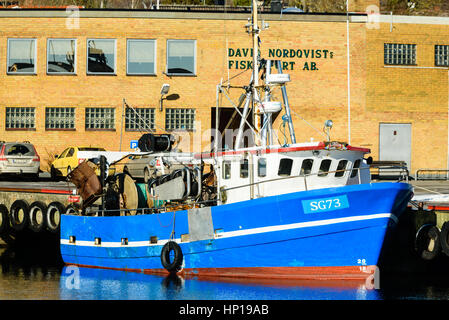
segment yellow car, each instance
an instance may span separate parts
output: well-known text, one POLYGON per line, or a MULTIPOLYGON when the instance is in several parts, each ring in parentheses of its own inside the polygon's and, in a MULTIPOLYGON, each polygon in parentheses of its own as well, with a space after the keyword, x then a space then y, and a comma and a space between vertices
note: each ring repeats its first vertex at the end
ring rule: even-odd
MULTIPOLYGON (((75 168, 82 162, 86 159, 86 151, 89 152, 107 151, 103 148, 97 147, 80 147, 70 146, 63 151, 60 155, 55 155, 55 160, 51 163, 50 173, 53 180, 60 176, 65 177, 75 168)), ((115 168, 110 168, 109 174, 115 172, 115 168)), ((100 175, 98 168, 95 174, 100 175)), ((92 155, 89 156, 92 157, 92 155)))

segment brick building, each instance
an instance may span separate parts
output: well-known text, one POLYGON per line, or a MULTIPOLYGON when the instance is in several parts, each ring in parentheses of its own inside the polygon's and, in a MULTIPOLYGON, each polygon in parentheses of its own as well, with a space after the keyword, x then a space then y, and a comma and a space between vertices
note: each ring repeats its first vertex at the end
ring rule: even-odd
MULTIPOLYGON (((135 122, 144 119, 147 127, 158 133, 168 131, 181 135, 181 149, 207 150, 211 139, 208 129, 215 126, 216 85, 229 79, 234 84, 247 84, 251 70, 251 38, 243 30, 250 12, 150 11, 96 10, 10 10, 0 10, 0 140, 27 140, 35 144, 42 159, 43 170, 49 154, 61 152, 68 145, 100 145, 109 150, 130 150, 130 141, 141 137, 135 122), (162 84, 170 84, 169 94, 161 99, 162 84), (138 111, 138 116, 125 108, 124 102, 138 111)), ((406 158, 411 168, 448 168, 449 48, 449 18, 395 16, 371 14, 282 14, 263 11, 259 17, 270 25, 261 35, 262 54, 269 58, 281 60, 285 73, 289 73, 292 79, 287 89, 297 141, 323 140, 322 128, 325 120, 333 119, 332 139, 370 148, 374 159, 406 158), (392 154, 385 141, 395 142, 396 134, 402 138, 400 153, 392 154), (350 59, 348 80, 348 42, 350 59)), ((233 107, 224 100, 222 104, 220 130, 227 120, 231 129, 239 125, 231 120, 233 107)), ((355 1, 351 11, 363 11, 371 1, 355 1)), ((279 115, 272 128, 281 129, 282 121, 279 115)), ((283 144, 283 136, 278 132, 279 141, 283 144)), ((275 96, 281 100, 280 91, 275 96)))

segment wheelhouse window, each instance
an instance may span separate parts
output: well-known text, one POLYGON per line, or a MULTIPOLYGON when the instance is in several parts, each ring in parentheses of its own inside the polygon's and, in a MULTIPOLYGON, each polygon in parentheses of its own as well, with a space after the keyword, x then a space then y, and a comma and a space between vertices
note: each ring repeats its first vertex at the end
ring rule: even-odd
POLYGON ((288 158, 284 158, 280 160, 280 161, 278 173, 279 176, 290 176, 291 174, 292 166, 293 164, 293 160, 288 158))
POLYGON ((359 170, 358 169, 360 166, 361 161, 362 160, 358 159, 354 162, 353 168, 351 172, 351 173, 350 177, 352 178, 356 177, 359 170))
POLYGON ((244 159, 240 161, 240 177, 243 178, 247 178, 248 176, 248 172, 249 166, 248 159, 244 159))
POLYGON ((302 165, 300 171, 300 176, 309 175, 311 173, 313 165, 313 159, 305 159, 304 161, 303 159, 302 165))
POLYGON ((156 74, 155 66, 156 64, 156 40, 149 40, 127 39, 127 75, 152 75, 156 74))
POLYGON ((6 107, 5 128, 8 129, 20 129, 24 130, 31 129, 35 129, 35 107, 6 107))
POLYGON ((166 108, 166 130, 194 130, 195 128, 194 123, 195 125, 195 109, 187 108, 166 108))
POLYGON ((266 175, 266 159, 264 158, 259 158, 258 161, 258 176, 261 177, 265 177, 266 175))
POLYGON ((48 39, 47 44, 47 74, 75 74, 76 58, 76 39, 48 39))
POLYGON ((75 107, 46 107, 45 129, 50 130, 64 129, 71 130, 75 129, 75 107))
POLYGON ((115 74, 115 65, 116 45, 116 41, 113 39, 87 39, 87 74, 115 74))
POLYGON ((167 68, 166 73, 170 75, 196 75, 196 40, 167 40, 167 68))
POLYGON ((449 45, 435 45, 435 65, 438 66, 449 66, 449 45))
POLYGON ((335 177, 343 177, 345 175, 345 171, 347 166, 348 161, 346 160, 340 160, 337 166, 336 172, 335 173, 335 177))
POLYGON ((231 162, 229 161, 223 161, 222 174, 223 179, 230 179, 231 177, 231 162))
POLYGON ((7 53, 7 74, 36 74, 36 39, 8 39, 7 46, 8 44, 7 53))
POLYGON ((406 44, 384 43, 384 64, 389 65, 416 65, 416 44, 406 44))
POLYGON ((319 177, 324 177, 328 175, 330 167, 332 160, 326 159, 327 160, 322 160, 320 166, 318 174, 319 177))
POLYGON ((136 131, 155 130, 155 108, 127 108, 125 118, 125 131, 136 131))
POLYGON ((88 130, 115 130, 115 108, 86 108, 85 119, 85 128, 88 130))

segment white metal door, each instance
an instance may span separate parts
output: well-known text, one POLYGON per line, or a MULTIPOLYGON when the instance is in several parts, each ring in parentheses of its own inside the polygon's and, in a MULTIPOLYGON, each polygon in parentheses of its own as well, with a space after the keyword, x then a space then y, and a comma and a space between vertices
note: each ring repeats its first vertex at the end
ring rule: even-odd
POLYGON ((379 132, 379 161, 405 161, 409 171, 411 167, 411 124, 403 123, 380 123, 379 132))

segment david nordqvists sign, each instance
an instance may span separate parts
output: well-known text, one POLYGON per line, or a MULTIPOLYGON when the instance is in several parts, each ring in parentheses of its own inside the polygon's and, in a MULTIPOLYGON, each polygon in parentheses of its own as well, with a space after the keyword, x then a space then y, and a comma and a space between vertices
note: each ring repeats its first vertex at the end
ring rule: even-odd
MULTIPOLYGON (((327 49, 288 49, 284 48, 282 49, 268 49, 268 59, 275 60, 281 60, 283 70, 292 70, 315 71, 319 70, 319 61, 326 59, 333 59, 335 53, 327 49)), ((228 65, 228 69, 242 70, 253 69, 253 63, 252 59, 253 55, 253 48, 228 48, 228 54, 229 60, 228 65), (248 60, 242 60, 239 58, 252 58, 248 60)))

